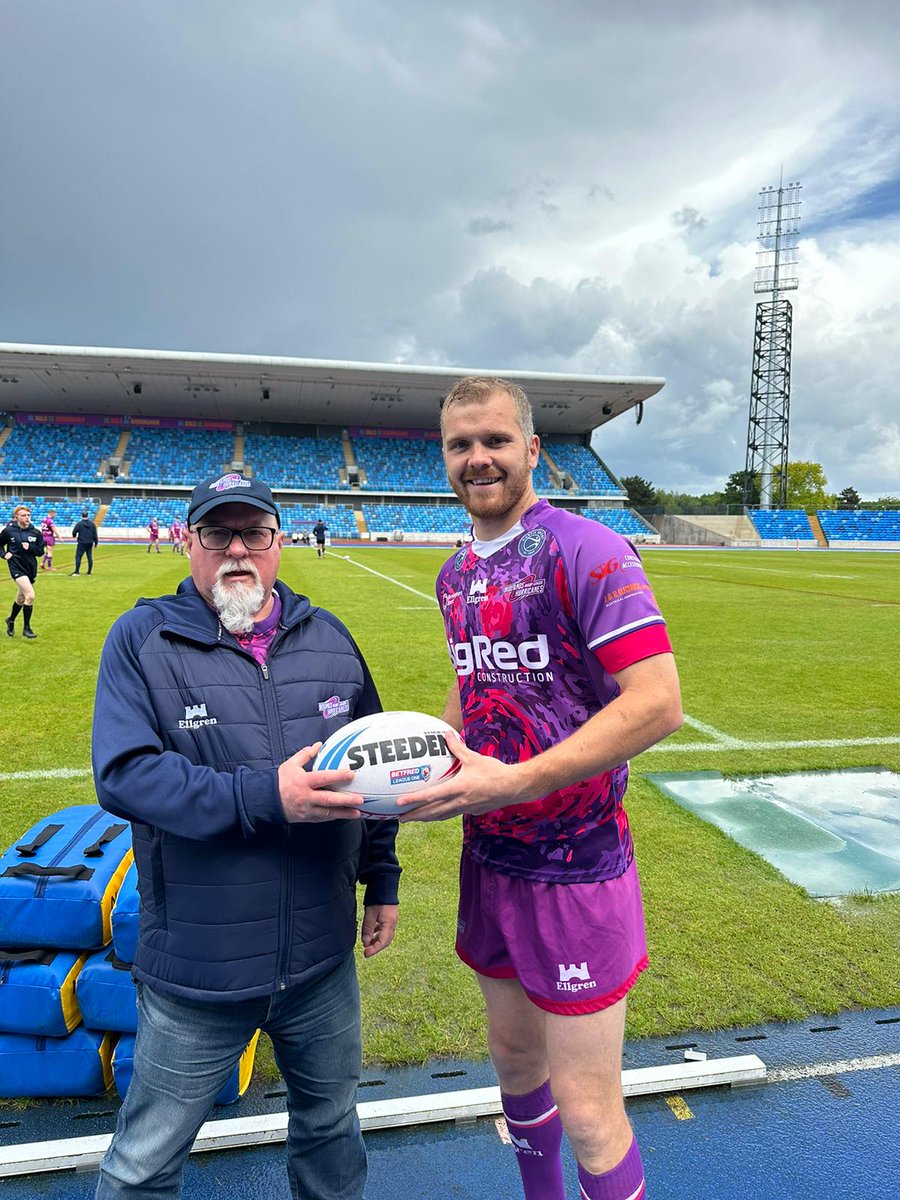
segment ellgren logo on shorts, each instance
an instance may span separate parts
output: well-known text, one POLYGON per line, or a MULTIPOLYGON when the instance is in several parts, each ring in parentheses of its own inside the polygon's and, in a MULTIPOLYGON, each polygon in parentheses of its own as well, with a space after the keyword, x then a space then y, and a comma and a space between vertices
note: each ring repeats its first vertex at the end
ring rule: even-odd
POLYGON ((350 711, 350 701, 341 699, 339 696, 335 695, 328 699, 319 703, 318 707, 320 712, 325 719, 329 719, 341 715, 347 715, 350 711))
POLYGON ((530 557, 538 553, 543 546, 547 535, 545 529, 540 527, 523 533, 518 542, 517 547, 517 551, 520 556, 524 558, 530 557))
POLYGON ((558 963, 559 979, 557 983, 557 990, 568 992, 576 992, 596 988, 596 982, 591 979, 586 960, 578 964, 574 963, 568 964, 558 963))
POLYGON ((237 473, 227 473, 210 485, 210 489, 219 493, 236 488, 251 488, 251 480, 246 479, 237 473))

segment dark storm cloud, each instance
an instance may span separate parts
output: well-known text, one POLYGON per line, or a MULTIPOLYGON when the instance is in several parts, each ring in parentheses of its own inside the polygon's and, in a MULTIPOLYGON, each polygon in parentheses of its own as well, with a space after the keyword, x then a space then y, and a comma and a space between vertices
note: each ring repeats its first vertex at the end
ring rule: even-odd
POLYGON ((0 48, 0 113, 4 171, 0 228, 0 325, 6 340, 143 346, 534 369, 665 375, 670 381, 639 427, 606 428, 603 437, 629 460, 613 466, 677 485, 722 480, 742 455, 755 297, 752 293, 756 192, 784 166, 804 179, 804 218, 814 232, 796 311, 794 446, 813 445, 862 491, 884 487, 890 469, 877 453, 866 459, 842 404, 862 371, 871 436, 887 447, 898 430, 892 388, 876 365, 897 356, 897 327, 876 317, 900 282, 898 235, 884 208, 898 136, 892 9, 876 3, 785 6, 762 0, 727 8, 708 0, 685 12, 657 2, 622 7, 583 1, 426 7, 408 0, 335 0, 122 4, 107 0, 37 0, 7 8, 0 48), (834 436, 814 441, 817 413, 834 436), (760 88, 760 57, 774 86, 760 88))

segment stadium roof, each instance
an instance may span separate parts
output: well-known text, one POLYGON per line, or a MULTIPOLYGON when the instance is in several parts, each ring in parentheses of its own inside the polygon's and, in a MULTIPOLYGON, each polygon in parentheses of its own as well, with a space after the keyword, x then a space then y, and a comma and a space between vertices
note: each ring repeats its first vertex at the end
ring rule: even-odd
POLYGON ((333 361, 245 355, 0 343, 0 410, 8 412, 44 412, 133 416, 189 417, 315 425, 421 428, 435 428, 439 402, 458 378, 471 374, 502 375, 522 385, 532 402, 538 432, 583 435, 648 399, 664 387, 664 379, 613 377, 333 361))

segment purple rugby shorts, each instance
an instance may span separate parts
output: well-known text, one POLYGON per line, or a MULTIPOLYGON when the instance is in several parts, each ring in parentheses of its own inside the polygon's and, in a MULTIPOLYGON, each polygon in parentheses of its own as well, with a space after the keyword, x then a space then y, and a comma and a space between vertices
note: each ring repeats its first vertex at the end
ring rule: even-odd
POLYGON ((616 879, 595 883, 557 884, 512 877, 479 865, 465 852, 460 865, 460 897, 456 951, 461 960, 481 975, 493 978, 516 978, 533 1004, 546 1011, 566 1015, 585 1014, 607 1008, 625 996, 648 963, 640 884, 634 862, 616 879))

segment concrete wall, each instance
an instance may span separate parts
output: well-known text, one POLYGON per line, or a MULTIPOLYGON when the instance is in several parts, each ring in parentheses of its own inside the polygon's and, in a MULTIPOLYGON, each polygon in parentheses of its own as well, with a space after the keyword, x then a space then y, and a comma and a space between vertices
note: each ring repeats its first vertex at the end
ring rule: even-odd
POLYGON ((758 545, 760 539, 747 516, 695 516, 662 514, 653 516, 651 520, 655 528, 659 530, 664 543, 688 545, 731 545, 742 544, 758 545))

